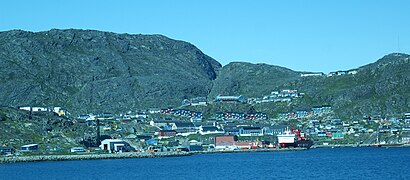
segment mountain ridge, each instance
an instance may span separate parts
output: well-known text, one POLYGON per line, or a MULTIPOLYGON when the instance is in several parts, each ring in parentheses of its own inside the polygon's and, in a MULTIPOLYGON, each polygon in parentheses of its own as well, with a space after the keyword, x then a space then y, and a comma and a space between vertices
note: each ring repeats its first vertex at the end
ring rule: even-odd
POLYGON ((182 41, 172 40, 164 36, 138 35, 128 35, 86 30, 53 30, 37 33, 19 31, 1 32, 0 37, 2 55, 0 54, 2 67, 10 67, 1 71, 1 77, 5 77, 1 89, 3 93, 0 98, 3 106, 40 105, 51 105, 56 104, 72 109, 77 106, 86 111, 94 109, 100 111, 112 109, 137 108, 141 101, 148 106, 158 106, 152 96, 165 97, 162 103, 167 104, 177 104, 176 100, 168 100, 167 96, 176 95, 181 99, 185 96, 206 96, 212 85, 212 80, 216 77, 216 73, 221 66, 218 62, 203 53, 193 45, 182 41), (117 102, 119 107, 110 106, 109 102, 117 102), (91 105, 93 108, 89 108, 83 104, 91 105), (134 89, 133 92, 126 89, 134 89))
POLYGON ((296 71, 283 67, 263 63, 233 62, 223 66, 190 43, 178 40, 174 40, 162 35, 133 35, 125 33, 121 34, 92 30, 64 29, 66 30, 53 29, 49 31, 33 32, 15 30, 0 32, 0 65, 7 68, 0 69, 0 106, 62 106, 78 113, 96 113, 108 111, 118 112, 155 107, 179 106, 182 100, 198 97, 208 97, 209 102, 218 95, 244 95, 248 97, 259 97, 270 94, 271 90, 296 89, 306 94, 305 104, 317 105, 331 104, 340 115, 349 118, 356 117, 360 115, 381 113, 388 114, 396 114, 402 111, 408 111, 410 104, 408 93, 410 78, 406 69, 410 69, 409 55, 397 53, 388 54, 375 62, 353 69, 356 73, 330 77, 323 76, 301 77, 306 72, 296 71))

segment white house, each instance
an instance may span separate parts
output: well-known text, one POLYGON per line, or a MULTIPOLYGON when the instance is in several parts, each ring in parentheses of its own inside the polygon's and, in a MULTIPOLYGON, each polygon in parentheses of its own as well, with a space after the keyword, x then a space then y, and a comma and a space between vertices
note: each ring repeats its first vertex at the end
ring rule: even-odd
POLYGON ((323 73, 305 73, 301 74, 301 77, 307 77, 318 76, 322 76, 325 74, 323 73))
POLYGON ((57 114, 60 116, 64 116, 66 113, 66 111, 61 107, 37 107, 23 106, 25 107, 20 107, 17 109, 23 110, 35 112, 47 112, 47 111, 56 113, 57 114))
POLYGON ((150 123, 151 126, 160 127, 169 126, 171 127, 175 125, 175 121, 159 120, 151 120, 150 123))
POLYGON ((195 97, 197 98, 192 98, 190 102, 191 102, 191 106, 205 106, 207 105, 207 101, 206 97, 195 97))
POLYGON ((224 132, 223 130, 218 128, 214 126, 200 126, 199 128, 199 132, 201 135, 212 134, 223 134, 224 132))
POLYGON ((246 97, 242 96, 243 95, 237 96, 226 96, 218 95, 215 100, 217 102, 246 102, 246 97))
POLYGON ((49 111, 47 107, 19 107, 19 109, 24 110, 35 112, 42 111, 49 111))
POLYGON ((260 127, 256 127, 244 126, 245 127, 240 127, 239 130, 239 136, 263 136, 263 132, 261 128, 260 127))
POLYGON ((122 140, 116 139, 106 139, 102 141, 101 142, 100 148, 103 150, 108 150, 110 153, 115 152, 121 152, 126 151, 126 147, 127 143, 122 140))
POLYGON ((410 136, 403 136, 402 139, 402 143, 406 144, 410 144, 410 136))

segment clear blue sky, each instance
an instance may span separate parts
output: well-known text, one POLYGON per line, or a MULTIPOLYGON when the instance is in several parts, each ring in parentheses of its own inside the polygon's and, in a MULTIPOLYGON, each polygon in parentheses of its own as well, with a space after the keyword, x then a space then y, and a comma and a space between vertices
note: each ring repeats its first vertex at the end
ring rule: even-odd
POLYGON ((43 0, 35 1, 11 0, 7 2, 1 2, 0 13, 0 31, 15 29, 21 29, 31 31, 44 31, 54 28, 64 29, 68 28, 101 30, 119 33, 141 34, 161 34, 174 39, 183 40, 194 44, 205 53, 214 58, 224 65, 234 61, 242 61, 278 65, 301 71, 321 71, 325 72, 355 68, 373 62, 387 54, 399 51, 410 54, 410 1, 402 0, 341 0, 337 1, 323 0, 280 0, 253 1, 227 0, 208 0, 199 2, 191 0, 129 0, 125 1, 117 0, 43 0))

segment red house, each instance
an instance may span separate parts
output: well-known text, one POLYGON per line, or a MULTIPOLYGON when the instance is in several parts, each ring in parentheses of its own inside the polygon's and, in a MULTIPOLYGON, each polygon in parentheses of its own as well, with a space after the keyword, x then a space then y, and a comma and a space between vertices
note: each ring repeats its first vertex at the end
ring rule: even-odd
POLYGON ((176 133, 178 133, 174 130, 160 130, 158 136, 159 137, 172 137, 176 136, 176 133))

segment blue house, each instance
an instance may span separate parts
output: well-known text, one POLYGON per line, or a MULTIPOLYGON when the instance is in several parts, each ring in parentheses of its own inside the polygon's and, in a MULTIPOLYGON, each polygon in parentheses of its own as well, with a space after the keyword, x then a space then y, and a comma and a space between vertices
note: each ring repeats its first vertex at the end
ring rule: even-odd
POLYGON ((158 141, 154 139, 151 139, 145 142, 147 145, 158 145, 158 141))
POLYGON ((0 155, 4 154, 7 155, 13 154, 15 152, 14 148, 10 147, 0 147, 0 155))

